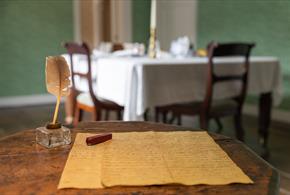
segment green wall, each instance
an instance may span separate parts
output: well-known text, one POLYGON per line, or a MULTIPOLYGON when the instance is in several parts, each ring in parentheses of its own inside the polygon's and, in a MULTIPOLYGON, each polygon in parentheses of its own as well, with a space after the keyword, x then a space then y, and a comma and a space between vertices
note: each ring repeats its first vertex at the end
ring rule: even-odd
MULTIPOLYGON (((280 0, 200 0, 198 3, 198 31, 197 33, 198 47, 206 47, 207 43, 213 40, 224 42, 229 41, 251 41, 256 42, 256 46, 253 51, 253 55, 264 55, 277 56, 281 63, 283 72, 285 99, 280 107, 284 109, 290 110, 290 1, 280 0)), ((250 98, 248 102, 256 102, 255 98, 250 98)))
MULTIPOLYGON (((7 96, 24 95, 45 93, 45 77, 44 72, 45 56, 54 55, 65 52, 60 44, 62 41, 73 40, 72 0, 0 0, 0 65, 1 69, 0 74, 0 96, 7 96)), ((283 72, 285 97, 281 107, 290 110, 290 1, 282 0, 198 0, 198 18, 197 47, 205 47, 208 42, 212 40, 223 41, 254 41, 258 44, 253 53, 255 55, 268 55, 277 56, 281 61, 283 72)), ((149 35, 150 7, 150 0, 133 0, 132 6, 133 41, 148 43, 149 35)), ((254 98, 250 101, 256 101, 254 98)))
POLYGON ((45 84, 45 57, 49 55, 55 55, 65 52, 60 45, 62 41, 72 40, 73 36, 72 5, 72 0, 0 0, 0 68, 0 96, 10 96, 36 94, 46 93, 45 84))
POLYGON ((142 42, 147 45, 149 38, 150 17, 150 12, 151 2, 150 0, 133 0, 132 3, 132 27, 133 33, 132 31, 133 37, 133 41, 136 42, 142 42))

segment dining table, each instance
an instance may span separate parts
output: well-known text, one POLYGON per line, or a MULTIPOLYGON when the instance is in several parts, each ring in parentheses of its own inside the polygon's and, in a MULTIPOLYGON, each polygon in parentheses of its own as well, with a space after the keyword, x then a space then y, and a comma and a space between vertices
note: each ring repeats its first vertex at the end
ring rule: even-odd
MULTIPOLYGON (((179 184, 165 185, 137 186, 118 186, 101 189, 79 189, 75 188, 61 189, 57 187, 73 144, 48 149, 36 143, 35 137, 36 129, 26 129, 14 134, 0 138, 0 194, 68 194, 72 195, 76 194, 80 195, 87 194, 182 194, 230 194, 235 195, 260 194, 258 195, 278 194, 279 190, 279 174, 277 170, 257 155, 243 143, 232 138, 214 133, 209 133, 209 135, 214 141, 246 175, 250 177, 253 183, 249 184, 234 183, 226 185, 177 185, 179 184)), ((159 132, 188 131, 195 131, 194 129, 178 126, 158 123, 133 121, 134 122, 81 122, 76 128, 71 129, 72 135, 72 142, 74 142, 77 133, 91 133, 95 134, 104 133, 140 132, 153 131, 159 132)))
MULTIPOLYGON (((124 107, 123 121, 143 121, 144 112, 149 108, 181 102, 200 101, 204 99, 206 91, 208 57, 197 57, 197 56, 182 58, 167 57, 161 58, 151 58, 144 56, 108 56, 98 57, 93 55, 91 58, 92 64, 92 77, 94 81, 94 89, 98 97, 115 102, 124 107)), ((259 98, 258 108, 259 112, 259 140, 266 152, 267 146, 272 107, 279 105, 282 99, 282 75, 279 61, 276 57, 268 56, 251 56, 249 60, 249 69, 247 94, 259 98)), ((244 58, 238 57, 219 57, 214 59, 216 65, 215 72, 218 74, 223 74, 243 71, 244 58)), ((240 82, 232 82, 230 83, 224 83, 216 87, 214 91, 214 98, 219 99, 231 97, 239 92, 240 82)), ((79 72, 86 72, 87 68, 84 64, 87 59, 83 56, 75 56, 74 63, 79 64, 79 72)), ((86 81, 77 78, 76 83, 76 87, 88 90, 86 81)))

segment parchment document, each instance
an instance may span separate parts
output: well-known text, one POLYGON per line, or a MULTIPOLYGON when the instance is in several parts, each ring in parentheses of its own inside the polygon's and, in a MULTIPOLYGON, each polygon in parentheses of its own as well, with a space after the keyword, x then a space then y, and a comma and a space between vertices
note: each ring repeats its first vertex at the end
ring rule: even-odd
POLYGON ((85 188, 89 189, 94 188, 103 188, 101 181, 101 163, 103 151, 105 145, 112 141, 108 141, 104 143, 93 146, 87 146, 85 141, 87 137, 92 136, 97 134, 81 133, 77 133, 74 144, 71 150, 69 155, 64 169, 57 189, 66 188, 85 188))
POLYGON ((182 184, 186 185, 203 184, 209 184, 213 185, 218 184, 241 183, 253 183, 253 181, 247 176, 241 170, 215 142, 206 132, 145 132, 113 133, 113 139, 104 143, 93 146, 87 146, 85 142, 86 137, 91 136, 96 134, 81 133, 77 134, 75 141, 68 158, 60 180, 58 188, 101 188, 120 185, 131 186, 139 186, 163 184, 182 184))
POLYGON ((128 186, 142 186, 156 184, 182 184, 186 185, 205 184, 217 185, 235 183, 254 183, 228 156, 214 141, 206 132, 188 132, 164 132, 124 133, 114 134, 112 143, 107 145, 103 156, 101 176, 101 180, 103 185, 108 187, 121 185, 128 186))

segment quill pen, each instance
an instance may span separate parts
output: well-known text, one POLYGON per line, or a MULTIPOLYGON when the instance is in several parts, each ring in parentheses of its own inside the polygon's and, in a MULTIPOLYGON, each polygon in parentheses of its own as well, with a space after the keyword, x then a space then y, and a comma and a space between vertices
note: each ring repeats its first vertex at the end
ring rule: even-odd
POLYGON ((69 95, 70 90, 69 85, 70 87, 70 82, 69 78, 70 76, 70 72, 69 67, 64 57, 60 56, 48 56, 50 57, 46 57, 46 83, 47 91, 57 97, 57 101, 54 113, 53 122, 53 124, 56 124, 56 122, 58 114, 59 106, 61 97, 69 95))

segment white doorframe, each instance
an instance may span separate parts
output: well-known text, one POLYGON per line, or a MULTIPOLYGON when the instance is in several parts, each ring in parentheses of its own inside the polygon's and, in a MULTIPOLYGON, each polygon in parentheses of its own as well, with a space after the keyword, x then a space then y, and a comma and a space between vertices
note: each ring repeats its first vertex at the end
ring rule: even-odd
MULTIPOLYGON (((132 42, 132 0, 111 0, 111 42, 132 42)), ((95 46, 99 44, 103 39, 102 34, 103 18, 103 1, 98 0, 96 1, 92 1, 92 16, 94 36, 93 38, 94 42, 93 45, 95 46)), ((74 41, 78 42, 82 42, 81 27, 81 13, 80 0, 73 0, 73 19, 74 41)))
POLYGON ((81 34, 80 25, 81 27, 80 22, 81 22, 80 17, 80 0, 73 0, 73 31, 74 41, 79 42, 81 42, 81 34))
POLYGON ((121 0, 115 1, 117 0, 111 0, 111 34, 112 42, 131 42, 132 40, 132 1, 130 0, 121 0))

